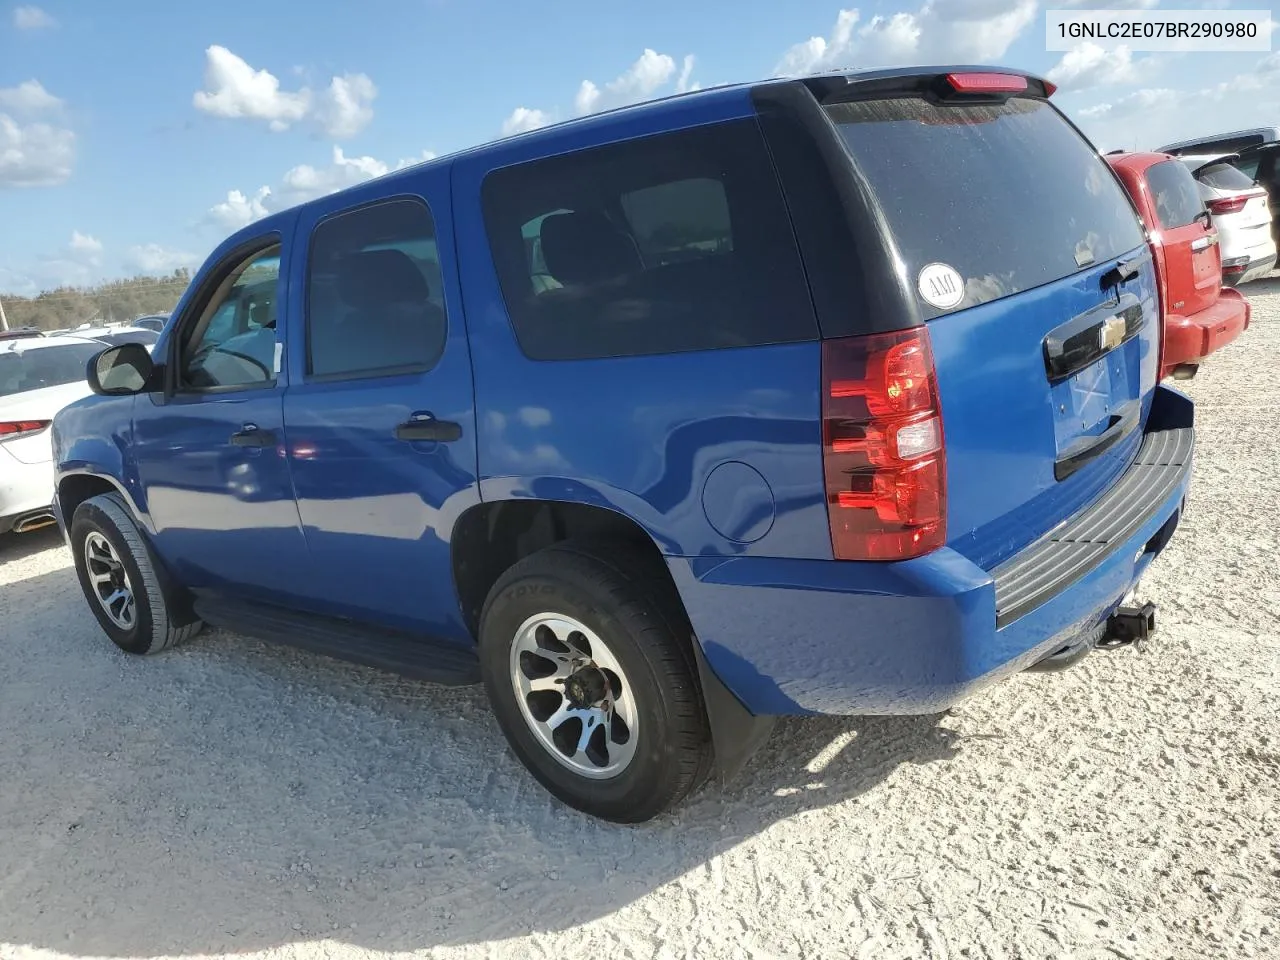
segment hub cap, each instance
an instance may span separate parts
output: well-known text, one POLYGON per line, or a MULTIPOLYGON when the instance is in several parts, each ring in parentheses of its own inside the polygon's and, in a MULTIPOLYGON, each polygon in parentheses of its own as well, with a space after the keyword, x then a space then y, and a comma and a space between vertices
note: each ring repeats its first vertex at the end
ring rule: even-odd
POLYGON ((84 548, 86 568, 94 596, 111 621, 121 629, 130 630, 136 622, 136 607, 131 582, 113 545, 101 533, 91 532, 85 538, 84 548))
POLYGON ((619 662, 600 637, 574 618, 545 612, 530 618, 518 629, 511 651, 510 670, 513 686, 523 717, 540 744, 561 764, 581 776, 603 780, 623 773, 635 755, 638 716, 632 688, 619 662))

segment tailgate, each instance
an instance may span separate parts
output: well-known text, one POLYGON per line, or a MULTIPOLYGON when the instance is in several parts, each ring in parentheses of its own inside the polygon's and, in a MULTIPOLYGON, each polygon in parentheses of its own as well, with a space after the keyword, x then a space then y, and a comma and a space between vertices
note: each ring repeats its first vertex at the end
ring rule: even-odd
POLYGON ((1113 484, 1136 453, 1157 380, 1160 329, 1154 268, 1136 212, 1122 187, 1096 151, 1045 99, 1029 95, 948 97, 935 86, 928 95, 860 98, 826 107, 861 177, 875 195, 885 230, 892 234, 903 276, 929 329, 936 365, 946 453, 947 540, 950 546, 988 570, 1075 513, 1113 484))

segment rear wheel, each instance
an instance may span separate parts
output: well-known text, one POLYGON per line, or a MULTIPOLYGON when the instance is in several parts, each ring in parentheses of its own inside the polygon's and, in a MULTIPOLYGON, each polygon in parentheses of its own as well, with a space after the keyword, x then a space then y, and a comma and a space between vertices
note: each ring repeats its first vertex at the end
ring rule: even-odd
POLYGON ((165 583, 161 572, 122 498, 117 494, 101 494, 82 503, 73 514, 69 540, 80 584, 90 607, 105 632, 117 646, 129 653, 148 654, 162 651, 194 635, 201 627, 180 590, 165 583))
POLYGON ((643 822, 678 804, 702 781, 710 767, 711 741, 692 662, 666 601, 642 576, 632 577, 613 563, 580 547, 559 544, 529 556, 509 569, 492 588, 482 613, 480 654, 485 685, 500 726, 518 757, 549 791, 574 808, 616 822, 643 822))

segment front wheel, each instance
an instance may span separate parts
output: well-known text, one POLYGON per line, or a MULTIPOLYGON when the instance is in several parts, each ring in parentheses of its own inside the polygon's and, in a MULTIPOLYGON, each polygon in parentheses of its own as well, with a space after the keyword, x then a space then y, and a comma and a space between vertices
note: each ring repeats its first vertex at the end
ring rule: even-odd
POLYGON ((123 499, 116 493, 98 495, 79 505, 72 518, 69 539, 77 573, 89 607, 110 639, 124 651, 137 654, 152 654, 168 648, 195 634, 201 627, 179 590, 167 585, 123 499))
POLYGON ((480 650, 483 679, 500 726, 518 758, 550 792, 576 809, 616 822, 643 822, 676 805, 698 786, 711 766, 711 740, 691 657, 676 628, 680 620, 643 577, 632 578, 604 558, 560 544, 527 557, 505 573, 491 590, 482 615, 480 650))

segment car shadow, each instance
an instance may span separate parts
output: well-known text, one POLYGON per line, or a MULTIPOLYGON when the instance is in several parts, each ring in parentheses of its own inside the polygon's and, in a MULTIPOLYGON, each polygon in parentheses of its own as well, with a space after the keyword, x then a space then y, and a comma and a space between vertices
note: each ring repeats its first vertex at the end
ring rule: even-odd
POLYGON ((20 560, 61 545, 62 539, 59 529, 55 523, 30 532, 18 534, 12 533, 0 534, 0 565, 20 560))
POLYGON ((84 956, 142 957, 240 952, 324 939, 384 950, 418 950, 565 929, 606 916, 696 868, 719 869, 716 858, 781 822, 828 805, 891 801, 870 798, 900 766, 950 760, 963 745, 936 717, 786 720, 733 783, 708 785, 675 813, 638 827, 618 827, 578 814, 550 798, 509 754, 478 688, 435 687, 213 631, 157 658, 129 657, 111 647, 86 609, 70 567, 0 588, 0 616, 7 642, 0 644, 0 778, 0 940, 84 956))
POLYGON ((1270 294, 1280 292, 1280 273, 1273 273, 1265 277, 1240 285, 1237 289, 1247 297, 1258 295, 1270 294))

